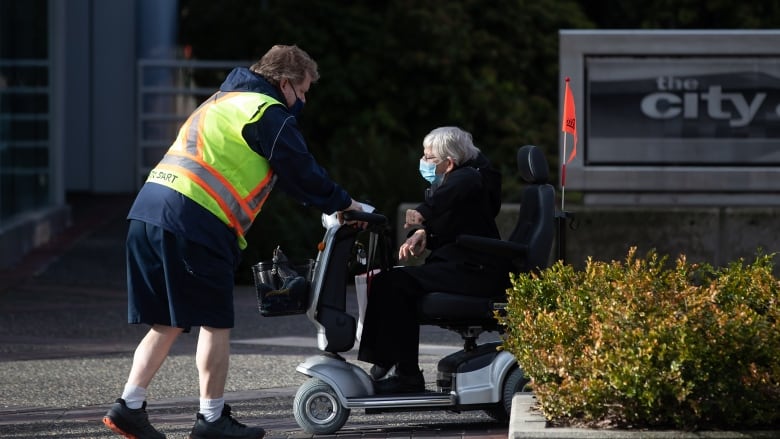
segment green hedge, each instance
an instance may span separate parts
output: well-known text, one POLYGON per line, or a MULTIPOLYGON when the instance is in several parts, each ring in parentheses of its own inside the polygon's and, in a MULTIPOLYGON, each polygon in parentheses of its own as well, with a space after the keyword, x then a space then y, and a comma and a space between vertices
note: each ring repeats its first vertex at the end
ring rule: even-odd
POLYGON ((531 380, 542 413, 555 424, 697 429, 704 428, 755 428, 780 425, 780 342, 778 280, 772 276, 772 256, 759 254, 750 265, 741 260, 723 268, 689 263, 683 255, 673 264, 653 251, 644 259, 637 258, 633 247, 624 261, 601 262, 590 260, 582 272, 560 262, 538 274, 513 275, 513 286, 509 291, 507 315, 499 318, 506 329, 505 348, 514 354, 531 380))

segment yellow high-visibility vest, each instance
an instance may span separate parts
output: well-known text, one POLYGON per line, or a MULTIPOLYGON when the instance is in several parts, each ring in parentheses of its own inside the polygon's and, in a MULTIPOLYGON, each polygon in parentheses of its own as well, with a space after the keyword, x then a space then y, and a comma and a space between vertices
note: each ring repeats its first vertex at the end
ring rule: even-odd
POLYGON ((243 137, 242 132, 245 125, 258 121, 270 105, 283 105, 278 101, 261 93, 241 92, 217 92, 192 113, 180 130, 176 139, 163 158, 149 174, 147 181, 163 185, 180 192, 212 213, 235 231, 240 249, 246 248, 245 235, 271 191, 276 178, 267 159, 252 150, 243 137))

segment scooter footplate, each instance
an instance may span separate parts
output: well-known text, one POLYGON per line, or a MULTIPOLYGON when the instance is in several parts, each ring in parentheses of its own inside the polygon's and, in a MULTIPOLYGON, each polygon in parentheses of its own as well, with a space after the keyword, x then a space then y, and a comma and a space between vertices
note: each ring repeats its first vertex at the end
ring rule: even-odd
POLYGON ((379 408, 403 408, 426 407, 442 407, 453 406, 457 403, 455 393, 427 392, 415 393, 391 395, 376 395, 364 397, 351 398, 347 398, 347 408, 351 409, 360 408, 366 409, 379 408))

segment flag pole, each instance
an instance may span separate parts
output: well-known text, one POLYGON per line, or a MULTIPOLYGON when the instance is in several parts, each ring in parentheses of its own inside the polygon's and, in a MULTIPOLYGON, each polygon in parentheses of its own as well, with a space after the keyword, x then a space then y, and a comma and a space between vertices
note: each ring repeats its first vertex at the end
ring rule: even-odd
POLYGON ((561 168, 561 211, 566 210, 564 209, 565 199, 565 190, 566 168, 566 139, 567 135, 565 132, 563 135, 563 160, 561 168))
POLYGON ((559 215, 556 215, 558 223, 558 258, 565 263, 565 229, 566 219, 572 217, 565 210, 565 196, 566 166, 576 155, 577 138, 576 127, 576 114, 573 96, 570 89, 570 77, 565 77, 565 84, 563 106, 563 113, 561 129, 563 133, 562 142, 563 140, 562 149, 563 155, 561 159, 561 211, 559 215), (573 138, 571 156, 567 152, 567 146, 568 134, 572 134, 573 138))

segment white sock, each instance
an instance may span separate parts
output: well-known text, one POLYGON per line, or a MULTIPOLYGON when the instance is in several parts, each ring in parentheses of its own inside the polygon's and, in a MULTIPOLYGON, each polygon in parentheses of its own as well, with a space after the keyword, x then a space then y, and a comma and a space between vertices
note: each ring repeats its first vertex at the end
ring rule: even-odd
POLYGON ((203 416, 207 422, 213 422, 220 418, 222 414, 223 407, 225 402, 224 397, 214 399, 200 399, 200 407, 199 411, 203 416))
POLYGON ((127 407, 131 409, 138 409, 142 407, 143 403, 146 399, 146 388, 140 387, 127 383, 126 383, 121 397, 125 400, 127 407))

